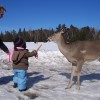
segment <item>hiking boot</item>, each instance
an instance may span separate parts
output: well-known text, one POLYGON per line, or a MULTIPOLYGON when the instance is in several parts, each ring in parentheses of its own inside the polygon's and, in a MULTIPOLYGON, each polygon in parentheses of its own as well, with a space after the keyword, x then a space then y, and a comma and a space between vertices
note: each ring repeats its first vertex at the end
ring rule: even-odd
POLYGON ((17 88, 18 84, 17 86, 17 83, 14 83, 13 88, 17 88))
POLYGON ((20 92, 26 91, 28 89, 26 88, 21 90, 19 89, 20 92))

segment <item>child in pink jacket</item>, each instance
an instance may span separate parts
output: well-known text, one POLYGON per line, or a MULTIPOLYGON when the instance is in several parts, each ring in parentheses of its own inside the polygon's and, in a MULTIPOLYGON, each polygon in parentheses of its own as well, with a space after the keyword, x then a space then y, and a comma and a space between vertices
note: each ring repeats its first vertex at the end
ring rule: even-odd
POLYGON ((23 91, 27 90, 27 72, 29 64, 28 59, 30 57, 37 56, 37 52, 38 51, 34 50, 31 52, 28 51, 28 49, 26 49, 26 43, 22 38, 18 37, 16 37, 13 43, 14 43, 14 51, 12 56, 12 60, 13 64, 12 64, 14 72, 13 83, 14 81, 14 87, 13 85, 14 88, 18 87, 19 91, 23 91))

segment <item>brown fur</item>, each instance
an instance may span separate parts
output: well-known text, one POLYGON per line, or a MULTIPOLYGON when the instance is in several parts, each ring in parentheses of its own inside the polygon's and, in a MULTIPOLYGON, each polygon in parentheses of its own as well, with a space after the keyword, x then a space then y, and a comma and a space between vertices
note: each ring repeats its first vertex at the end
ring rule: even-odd
POLYGON ((73 68, 72 66, 72 70, 70 80, 67 88, 71 88, 72 84, 72 82, 75 70, 76 70, 77 76, 77 88, 80 89, 80 75, 82 67, 85 61, 92 61, 99 58, 100 56, 100 40, 88 41, 90 40, 86 41, 79 41, 67 44, 65 43, 62 35, 64 33, 59 32, 57 33, 56 33, 49 37, 48 39, 57 43, 58 47, 60 51, 66 58, 70 63, 71 61, 73 68))

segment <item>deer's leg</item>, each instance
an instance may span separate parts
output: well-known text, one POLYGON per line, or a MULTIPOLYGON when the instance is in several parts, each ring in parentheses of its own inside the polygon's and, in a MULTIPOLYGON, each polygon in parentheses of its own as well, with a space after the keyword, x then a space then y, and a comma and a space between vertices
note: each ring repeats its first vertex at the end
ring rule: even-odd
POLYGON ((77 88, 79 91, 80 87, 80 77, 81 71, 77 71, 76 74, 77 72, 77 88))
POLYGON ((79 63, 76 70, 77 78, 77 88, 79 91, 80 87, 80 76, 83 63, 82 61, 81 63, 79 63))
POLYGON ((72 84, 72 82, 74 74, 76 67, 77 66, 73 66, 72 68, 71 75, 67 88, 71 88, 72 84))

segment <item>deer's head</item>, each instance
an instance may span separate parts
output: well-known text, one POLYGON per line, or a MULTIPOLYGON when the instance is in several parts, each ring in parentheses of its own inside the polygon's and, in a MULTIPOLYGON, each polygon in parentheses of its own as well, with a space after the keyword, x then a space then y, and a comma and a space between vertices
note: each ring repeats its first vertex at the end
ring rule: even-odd
POLYGON ((55 33, 51 36, 47 38, 49 39, 47 40, 51 41, 56 42, 60 40, 61 36, 61 34, 64 32, 62 31, 55 33))

